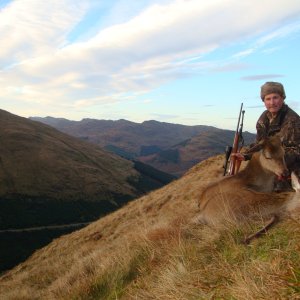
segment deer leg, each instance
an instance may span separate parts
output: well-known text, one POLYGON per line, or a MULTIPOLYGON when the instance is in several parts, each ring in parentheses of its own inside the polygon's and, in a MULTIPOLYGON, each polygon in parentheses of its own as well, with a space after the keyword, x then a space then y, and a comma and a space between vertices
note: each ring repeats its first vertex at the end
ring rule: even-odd
POLYGON ((247 245, 248 244, 255 238, 257 238, 261 236, 261 235, 266 233, 268 229, 272 226, 278 221, 278 217, 275 215, 273 215, 270 220, 266 223, 264 227, 255 233, 251 235, 244 239, 243 243, 247 245))

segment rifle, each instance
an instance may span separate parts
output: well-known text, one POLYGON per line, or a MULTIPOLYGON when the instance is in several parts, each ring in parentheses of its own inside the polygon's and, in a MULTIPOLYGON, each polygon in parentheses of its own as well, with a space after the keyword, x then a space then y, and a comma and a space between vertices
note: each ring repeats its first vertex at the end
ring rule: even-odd
POLYGON ((223 166, 224 170, 224 175, 223 173, 224 177, 226 174, 233 175, 238 172, 240 165, 241 161, 236 161, 236 157, 231 156, 231 154, 240 152, 240 151, 244 144, 244 140, 242 135, 243 129, 243 125, 245 110, 241 109, 243 108, 243 104, 242 102, 240 109, 238 120, 237 127, 234 138, 233 144, 232 148, 231 146, 227 146, 225 152, 225 161, 223 166), (229 169, 227 173, 227 168, 229 157, 230 159, 229 169))

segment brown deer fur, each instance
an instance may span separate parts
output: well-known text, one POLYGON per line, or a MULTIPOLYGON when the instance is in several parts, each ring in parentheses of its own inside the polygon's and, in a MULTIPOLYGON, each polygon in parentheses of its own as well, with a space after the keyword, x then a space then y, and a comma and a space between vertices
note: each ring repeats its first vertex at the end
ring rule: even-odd
POLYGON ((250 215, 257 214, 266 218, 279 211, 286 201, 285 198, 277 193, 271 193, 273 189, 276 176, 286 176, 288 173, 284 159, 284 151, 280 139, 275 136, 263 141, 260 145, 261 150, 254 153, 246 168, 235 175, 226 177, 217 182, 210 185, 202 192, 199 201, 200 215, 198 219, 199 221, 213 225, 222 224, 225 219, 231 221, 241 221, 250 215))

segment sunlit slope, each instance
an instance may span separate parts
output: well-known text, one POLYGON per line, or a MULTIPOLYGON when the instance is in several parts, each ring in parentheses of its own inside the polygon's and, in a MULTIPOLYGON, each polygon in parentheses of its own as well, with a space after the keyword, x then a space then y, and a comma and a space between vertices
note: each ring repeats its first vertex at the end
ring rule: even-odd
POLYGON ((124 207, 81 230, 59 238, 43 249, 36 252, 30 259, 1 277, 0 282, 0 293, 4 299, 191 299, 299 299, 300 259, 299 255, 300 235, 299 223, 292 221, 286 221, 279 224, 266 235, 254 241, 249 247, 241 243, 245 235, 254 231, 261 224, 247 225, 240 228, 233 226, 219 232, 202 225, 195 224, 193 220, 197 213, 196 200, 202 189, 209 183, 221 177, 223 156, 217 156, 200 163, 179 179, 166 186, 128 204, 124 207))

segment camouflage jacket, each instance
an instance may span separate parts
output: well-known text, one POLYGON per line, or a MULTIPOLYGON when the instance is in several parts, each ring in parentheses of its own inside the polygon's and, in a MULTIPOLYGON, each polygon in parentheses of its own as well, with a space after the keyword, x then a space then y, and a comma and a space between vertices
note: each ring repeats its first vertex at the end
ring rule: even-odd
POLYGON ((257 134, 256 137, 256 142, 258 142, 265 137, 270 136, 277 134, 282 138, 283 143, 286 153, 294 153, 300 155, 300 116, 285 104, 284 103, 281 109, 275 118, 273 118, 270 112, 266 110, 259 118, 256 125, 257 134))
MULTIPOLYGON (((256 143, 260 141, 265 137, 271 136, 277 133, 282 139, 286 154, 286 161, 289 169, 293 169, 292 167, 295 163, 300 164, 300 119, 299 115, 285 104, 284 103, 281 109, 275 118, 273 118, 270 112, 266 110, 262 114, 259 118, 256 125, 257 134, 256 137, 256 143)), ((246 153, 245 158, 247 161, 252 156, 246 153)))

